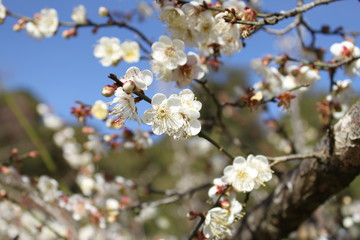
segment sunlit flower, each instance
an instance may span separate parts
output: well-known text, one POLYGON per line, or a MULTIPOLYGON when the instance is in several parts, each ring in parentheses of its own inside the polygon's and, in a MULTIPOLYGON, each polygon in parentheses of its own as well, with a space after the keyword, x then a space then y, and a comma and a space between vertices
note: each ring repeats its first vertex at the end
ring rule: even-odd
POLYGON ((94 56, 98 58, 101 58, 100 63, 104 66, 109 66, 113 65, 113 66, 117 65, 120 60, 123 56, 123 52, 120 44, 120 40, 116 38, 102 37, 99 41, 94 50, 94 56))
POLYGON ((207 239, 213 239, 218 240, 223 239, 232 235, 231 226, 232 222, 229 222, 229 210, 223 208, 217 207, 210 209, 207 214, 205 219, 203 231, 204 235, 207 239))
POLYGON ((187 56, 187 61, 185 65, 180 66, 173 71, 172 76, 173 81, 177 81, 176 82, 179 87, 184 87, 190 84, 193 78, 194 79, 201 79, 204 77, 205 73, 204 69, 202 68, 200 64, 200 60, 198 55, 192 52, 189 52, 187 56))
POLYGON ((6 16, 6 9, 4 5, 0 2, 0 24, 3 22, 6 16))
POLYGON ((73 12, 71 16, 72 20, 78 24, 83 25, 87 23, 87 18, 86 9, 83 5, 79 5, 73 9, 73 12))
POLYGON ((105 120, 108 116, 109 113, 108 106, 106 103, 100 100, 97 100, 94 104, 91 109, 92 115, 96 118, 101 120, 105 120))
POLYGON ((115 104, 115 105, 110 113, 110 115, 117 117, 116 121, 123 123, 128 119, 136 120, 140 126, 141 122, 141 121, 137 113, 137 108, 135 104, 134 98, 129 94, 125 93, 122 89, 123 88, 118 88, 115 92, 115 97, 111 103, 110 101, 110 105, 115 104))
POLYGON ((257 175, 255 179, 255 189, 259 187, 270 180, 271 180, 272 176, 272 170, 271 170, 269 165, 268 160, 265 156, 261 155, 254 156, 250 154, 247 158, 247 162, 252 168, 256 169, 258 174, 257 175))
POLYGON ((330 47, 330 51, 334 56, 335 60, 340 60, 348 58, 360 56, 360 49, 353 44, 352 42, 348 41, 342 41, 344 42, 334 44, 330 47))
POLYGON ((249 192, 256 188, 257 188, 265 182, 269 181, 272 177, 272 173, 270 168, 266 157, 261 155, 254 156, 249 154, 246 161, 243 157, 239 156, 235 158, 232 165, 228 166, 224 169, 224 176, 223 180, 227 183, 232 185, 235 190, 239 192, 249 192))
POLYGON ((45 37, 49 37, 54 35, 58 28, 58 24, 59 24, 58 20, 57 11, 54 9, 42 9, 40 13, 40 17, 38 20, 38 27, 40 31, 45 37))
POLYGON ((40 39, 44 37, 49 37, 53 36, 56 32, 58 28, 59 21, 58 20, 57 11, 54 9, 42 9, 40 13, 41 14, 36 14, 33 21, 30 21, 26 23, 26 29, 29 35, 37 39, 40 39))
POLYGON ((143 117, 143 121, 147 124, 152 126, 153 133, 157 135, 160 135, 166 132, 170 135, 172 135, 178 131, 184 124, 184 120, 180 112, 181 104, 181 99, 177 96, 173 95, 168 98, 163 94, 158 93, 153 96, 152 101, 152 108, 145 111, 143 117))
POLYGON ((50 178, 47 176, 44 175, 40 177, 37 184, 37 188, 39 189, 43 196, 43 199, 46 201, 52 201, 56 199, 59 195, 60 193, 58 189, 58 182, 54 179, 50 178))
POLYGON ((81 174, 77 176, 76 181, 81 190, 81 191, 85 196, 89 196, 93 193, 95 185, 95 181, 94 180, 91 176, 81 174))
POLYGON ((148 86, 152 83, 153 79, 153 75, 151 71, 147 70, 140 71, 140 69, 136 67, 130 67, 126 72, 124 78, 120 80, 124 83, 129 82, 129 81, 135 83, 135 86, 139 89, 143 90, 147 90, 148 86))
POLYGON ((137 42, 133 41, 126 41, 121 44, 121 48, 123 52, 123 57, 122 55, 123 60, 129 63, 138 62, 140 59, 140 52, 139 45, 137 42))
POLYGON ((184 48, 185 48, 184 42, 178 39, 171 40, 171 39, 165 36, 161 36, 159 39, 159 42, 155 42, 152 46, 152 51, 153 49, 152 57, 155 59, 152 61, 160 62, 165 65, 167 69, 173 69, 177 68, 177 66, 186 64, 187 58, 184 52, 184 48))
POLYGON ((254 168, 248 164, 248 163, 244 158, 239 156, 235 158, 232 165, 227 166, 224 170, 224 179, 223 179, 226 183, 231 184, 236 191, 241 192, 248 192, 252 191, 256 184, 255 180, 258 174, 258 171, 254 168))

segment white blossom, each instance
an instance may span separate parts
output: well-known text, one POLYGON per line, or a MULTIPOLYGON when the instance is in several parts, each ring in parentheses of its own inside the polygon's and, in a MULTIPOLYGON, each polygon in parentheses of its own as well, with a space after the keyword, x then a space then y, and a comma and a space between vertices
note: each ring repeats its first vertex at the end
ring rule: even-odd
POLYGON ((0 2, 0 24, 3 22, 6 16, 6 9, 4 5, 0 2))
POLYGON ((56 199, 60 194, 60 193, 58 189, 58 182, 54 179, 52 179, 47 176, 44 175, 40 177, 37 184, 37 188, 39 189, 42 194, 44 200, 47 201, 52 201, 56 199))
POLYGON ((85 196, 90 196, 93 192, 95 187, 95 183, 94 179, 90 176, 84 175, 85 174, 81 174, 77 176, 76 181, 82 192, 85 196))
POLYGON ((143 121, 147 124, 152 126, 153 131, 156 135, 160 135, 166 132, 168 135, 172 136, 176 139, 183 138, 187 138, 198 134, 201 129, 201 125, 198 119, 200 116, 199 110, 201 109, 201 102, 195 100, 195 96, 191 90, 186 89, 177 94, 179 95, 173 94, 167 99, 165 95, 160 93, 154 95, 152 102, 153 108, 146 110, 143 116, 143 121))
MULTIPOLYGON (((330 48, 331 53, 334 55, 334 59, 337 60, 343 60, 351 58, 360 57, 360 49, 351 42, 349 41, 344 41, 342 42, 333 44, 330 48)), ((357 60, 352 61, 348 64, 345 65, 345 74, 349 76, 360 75, 360 59, 355 59, 357 60)))
POLYGON ((79 6, 74 7, 73 12, 71 16, 72 20, 78 24, 83 25, 87 23, 87 16, 86 9, 83 5, 79 5, 79 6))
POLYGON ((123 60, 129 63, 138 62, 140 59, 140 50, 139 45, 137 42, 133 41, 126 41, 121 44, 121 48, 123 52, 123 57, 122 55, 123 60))
POLYGON ((159 41, 160 42, 155 42, 152 46, 153 54, 152 52, 153 61, 162 63, 165 67, 172 70, 173 69, 177 68, 177 66, 186 64, 187 58, 184 52, 184 50, 185 46, 183 41, 178 39, 171 40, 171 39, 165 36, 160 36, 159 41))
POLYGON ((180 112, 181 105, 181 101, 180 97, 173 95, 168 98, 162 93, 158 93, 153 96, 152 101, 152 108, 145 111, 142 120, 147 124, 152 126, 152 130, 156 135, 160 135, 166 132, 170 135, 172 135, 178 131, 183 125, 184 121, 183 117, 180 112))
POLYGON ((53 36, 56 32, 58 28, 59 23, 57 13, 58 12, 54 9, 42 9, 40 13, 35 15, 34 20, 30 21, 26 23, 26 29, 29 35, 37 39, 40 39, 44 37, 49 37, 53 36))
POLYGON ((123 52, 120 44, 120 40, 116 38, 102 37, 99 41, 94 50, 94 56, 98 58, 101 58, 100 63, 104 66, 109 66, 113 65, 113 66, 117 65, 120 60, 123 56, 123 52))
POLYGON ((106 103, 100 100, 97 100, 91 108, 91 112, 94 117, 101 120, 105 120, 108 116, 109 113, 108 106, 106 103))
POLYGON ((271 169, 270 169, 267 158, 265 156, 259 155, 257 156, 249 155, 246 161, 243 157, 239 156, 235 158, 232 165, 227 166, 224 170, 224 177, 223 181, 227 183, 232 185, 235 190, 239 192, 249 192, 258 187, 271 179, 272 175, 271 169))
POLYGON ((129 81, 134 82, 136 87, 139 89, 143 90, 147 90, 149 85, 152 83, 153 79, 153 75, 151 71, 147 70, 140 71, 140 69, 136 67, 130 67, 126 72, 124 78, 120 80, 124 83, 125 83, 129 81))
POLYGON ((225 166, 224 173, 224 179, 223 179, 226 183, 231 184, 236 191, 241 192, 248 192, 252 191, 256 184, 255 180, 258 174, 258 172, 255 168, 251 167, 248 163, 244 158, 239 156, 234 159, 233 164, 226 167, 225 166))
POLYGON ((269 165, 268 160, 265 156, 261 155, 254 156, 250 154, 247 158, 247 163, 253 168, 257 170, 257 175, 255 179, 255 189, 267 182, 272 179, 272 170, 271 170, 269 165))
POLYGON ((209 239, 219 240, 222 239, 229 237, 232 235, 231 226, 232 222, 229 222, 229 211, 226 209, 218 207, 216 207, 209 210, 205 218, 204 226, 203 231, 205 237, 209 239))
POLYGON ((118 88, 115 92, 115 97, 112 102, 110 102, 111 105, 114 104, 116 105, 112 107, 112 112, 111 110, 110 115, 117 117, 117 121, 121 124, 125 122, 128 119, 136 120, 140 126, 141 122, 141 121, 137 113, 137 109, 133 96, 124 92, 122 88, 118 88))

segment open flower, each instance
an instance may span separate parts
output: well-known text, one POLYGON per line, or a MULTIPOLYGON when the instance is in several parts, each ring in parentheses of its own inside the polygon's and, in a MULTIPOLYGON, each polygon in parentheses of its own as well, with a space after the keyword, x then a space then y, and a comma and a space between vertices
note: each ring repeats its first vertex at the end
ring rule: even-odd
POLYGON ((261 155, 254 156, 249 154, 246 161, 243 157, 239 156, 235 158, 232 165, 228 166, 224 169, 224 174, 223 181, 227 183, 232 185, 235 190, 239 192, 249 192, 263 184, 268 181, 272 178, 272 173, 270 168, 266 157, 261 155))
POLYGON ((160 62, 165 65, 165 67, 169 69, 173 69, 177 68, 177 66, 186 64, 187 58, 184 52, 185 45, 183 41, 178 39, 171 40, 171 39, 165 36, 160 36, 159 41, 160 42, 155 42, 152 46, 153 53, 152 54, 152 58, 153 56, 155 62, 160 62))
POLYGON ((0 2, 0 24, 3 22, 6 16, 6 9, 4 5, 0 2))
POLYGON ((181 100, 177 95, 173 95, 168 98, 163 94, 158 93, 153 96, 152 101, 152 106, 154 107, 145 111, 143 117, 143 121, 147 124, 152 126, 153 133, 157 135, 160 135, 166 132, 170 135, 172 135, 178 131, 182 127, 184 123, 184 119, 179 111, 181 107, 181 100))
POLYGON ((115 97, 112 102, 109 103, 111 104, 115 104, 115 105, 110 113, 110 115, 116 116, 118 118, 116 121, 122 124, 128 119, 132 119, 137 121, 140 126, 141 122, 141 121, 137 113, 137 108, 135 104, 134 97, 129 94, 125 93, 122 89, 123 88, 118 88, 115 92, 115 97))
POLYGON ((53 36, 56 32, 58 28, 59 23, 57 13, 58 12, 54 9, 42 9, 40 13, 41 14, 36 14, 33 21, 30 21, 26 23, 26 29, 29 35, 37 39, 40 39, 44 37, 49 37, 53 36))
POLYGON ((104 66, 109 66, 113 65, 113 66, 117 65, 120 60, 123 56, 123 52, 121 47, 120 44, 120 40, 116 38, 102 37, 99 41, 94 50, 94 56, 98 58, 101 58, 100 63, 104 66))
POLYGON ((107 117, 109 112, 108 109, 108 105, 104 102, 100 100, 97 100, 94 104, 91 109, 91 111, 94 117, 101 120, 105 120, 107 117))
POLYGON ((207 214, 205 219, 203 231, 204 235, 207 239, 217 239, 215 240, 223 239, 232 235, 231 226, 232 222, 230 221, 229 223, 229 210, 220 207, 216 207, 211 209, 210 209, 207 214))
POLYGON ((87 18, 86 9, 83 5, 79 5, 73 9, 73 12, 71 16, 72 20, 78 24, 83 25, 87 23, 87 18))
POLYGON ((122 43, 121 46, 123 53, 123 60, 129 63, 138 62, 140 59, 140 50, 139 45, 137 42, 133 41, 126 41, 122 43))
POLYGON ((143 90, 147 90, 148 86, 152 83, 153 79, 153 75, 151 71, 147 70, 140 71, 140 69, 136 67, 130 67, 126 72, 124 77, 125 78, 121 79, 124 84, 129 81, 134 83, 137 88, 143 90))

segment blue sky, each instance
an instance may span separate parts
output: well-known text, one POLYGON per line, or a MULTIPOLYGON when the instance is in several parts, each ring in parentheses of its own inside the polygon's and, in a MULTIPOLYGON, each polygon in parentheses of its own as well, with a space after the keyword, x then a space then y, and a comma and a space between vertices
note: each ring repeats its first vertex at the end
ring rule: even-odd
MULTIPOLYGON (((57 114, 69 121, 75 121, 70 115, 70 107, 75 105, 74 101, 79 100, 91 104, 100 99, 107 101, 109 100, 101 96, 101 87, 112 82, 106 78, 109 73, 114 73, 121 77, 131 65, 124 62, 115 67, 103 67, 93 55, 93 50, 97 40, 104 36, 117 37, 122 41, 134 39, 134 34, 125 29, 116 28, 100 29, 97 34, 92 34, 90 28, 79 29, 78 37, 69 39, 62 39, 61 32, 66 28, 61 28, 56 36, 38 41, 28 36, 25 31, 19 32, 12 31, 12 25, 16 23, 15 19, 9 17, 0 27, 0 75, 4 84, 7 89, 25 89, 33 93, 42 101, 51 105, 57 114)), ((105 6, 110 9, 123 11, 129 9, 135 9, 137 1, 127 0, 109 0, 105 1, 91 0, 82 1, 78 0, 67 1, 43 0, 3 0, 3 4, 11 11, 27 16, 31 16, 43 8, 56 8, 61 21, 71 21, 72 8, 82 3, 86 7, 89 18, 95 22, 102 22, 105 20, 97 16, 98 6, 105 6)), ((319 7, 306 13, 305 17, 312 26, 317 29, 324 23, 334 27, 343 26, 348 30, 360 31, 359 22, 360 18, 358 12, 360 3, 355 0, 345 0, 319 7)), ((267 35, 263 32, 259 32, 246 41, 247 47, 241 52, 229 58, 221 59, 233 66, 247 67, 251 59, 265 56, 270 53, 275 54, 279 53, 275 43, 276 37, 267 35)), ((131 24, 142 30, 151 40, 156 41, 160 35, 164 33, 164 28, 158 19, 154 17, 144 22, 139 23, 135 21, 131 24)), ((296 0, 263 0, 263 9, 270 11, 278 11, 292 9, 296 4, 296 0)), ((319 37, 321 45, 328 49, 332 43, 343 41, 339 36, 332 37, 319 37)), ((174 87, 156 82, 150 89, 148 95, 152 96, 156 92, 168 88, 172 92, 174 87)), ((134 64, 141 69, 150 69, 146 61, 134 64)), ((287 20, 278 27, 284 26, 292 20, 287 20)), ((339 74, 337 80, 346 78, 339 74)), ((355 88, 359 89, 359 84, 355 84, 355 88)), ((328 53, 327 60, 332 57, 328 53)), ((146 104, 145 109, 151 106, 146 104)), ((324 86, 319 83, 317 87, 324 86)))

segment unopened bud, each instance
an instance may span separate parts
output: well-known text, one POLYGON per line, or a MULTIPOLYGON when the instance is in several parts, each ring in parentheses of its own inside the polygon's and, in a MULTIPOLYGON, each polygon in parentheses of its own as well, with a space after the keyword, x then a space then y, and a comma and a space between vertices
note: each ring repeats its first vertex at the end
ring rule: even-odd
POLYGON ((18 24, 14 24, 13 26, 13 30, 17 32, 21 30, 22 30, 22 25, 17 23, 18 24))
POLYGON ((102 91, 102 95, 106 97, 110 97, 114 95, 115 90, 116 90, 114 86, 109 85, 105 85, 107 86, 103 87, 102 91))
POLYGON ((104 17, 108 16, 109 14, 109 12, 108 8, 101 6, 100 8, 99 6, 98 12, 99 16, 104 17))
POLYGON ((134 91, 135 87, 135 83, 132 81, 127 81, 123 83, 123 91, 129 94, 130 94, 134 91))
POLYGON ((31 151, 28 153, 28 157, 31 158, 35 158, 39 156, 39 152, 37 151, 31 151))
POLYGON ((77 32, 76 28, 71 28, 73 29, 68 29, 63 31, 62 36, 67 39, 68 38, 73 37, 71 36, 76 36, 77 32))
POLYGON ((84 126, 82 129, 82 133, 87 134, 91 134, 95 133, 95 129, 92 127, 88 126, 84 126))
POLYGON ((199 215, 199 214, 193 211, 189 211, 191 212, 188 212, 186 216, 189 220, 193 220, 197 218, 199 215))

